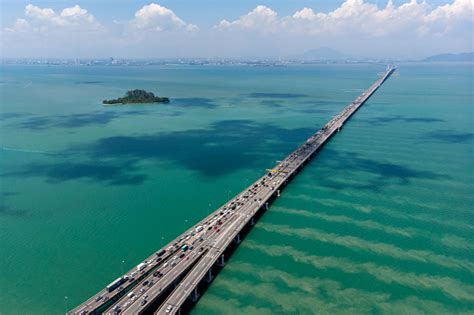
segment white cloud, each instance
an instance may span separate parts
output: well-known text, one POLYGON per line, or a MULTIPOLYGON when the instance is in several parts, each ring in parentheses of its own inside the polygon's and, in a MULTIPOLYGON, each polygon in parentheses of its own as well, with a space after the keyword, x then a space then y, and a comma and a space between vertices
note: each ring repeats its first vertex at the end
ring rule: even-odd
POLYGON ((95 19, 93 15, 89 14, 87 10, 83 9, 78 5, 77 5, 63 9, 58 15, 52 8, 42 8, 29 4, 25 8, 25 18, 18 18, 12 28, 8 28, 5 30, 12 32, 24 32, 28 31, 39 32, 45 32, 52 31, 57 32, 62 30, 73 31, 71 30, 82 31, 90 31, 102 29, 102 27, 95 19))
POLYGON ((242 16, 237 20, 230 22, 224 19, 216 27, 219 29, 230 29, 234 28, 241 29, 256 29, 261 30, 265 32, 275 31, 277 28, 279 23, 277 13, 271 9, 263 5, 259 5, 252 11, 247 14, 242 16))
POLYGON ((135 13, 135 17, 130 23, 131 27, 137 29, 145 30, 162 31, 173 31, 180 30, 193 31, 197 31, 198 27, 193 24, 189 24, 185 22, 180 18, 171 10, 163 6, 153 3, 144 6, 135 13))
POLYGON ((285 32, 309 35, 327 34, 336 35, 344 35, 353 34, 376 37, 385 36, 405 32, 414 32, 420 36, 433 35, 439 33, 454 32, 459 30, 460 22, 466 22, 472 26, 474 17, 473 6, 474 0, 455 0, 450 4, 432 8, 424 1, 420 3, 416 0, 412 0, 397 7, 393 5, 392 0, 388 0, 386 7, 380 8, 375 4, 369 3, 362 0, 346 0, 342 5, 329 13, 316 12, 306 7, 290 16, 280 18, 274 10, 264 6, 257 6, 254 10, 234 21, 222 20, 216 27, 220 29, 237 29, 265 32, 285 32))
POLYGON ((60 11, 56 11, 50 8, 43 8, 30 4, 25 6, 23 17, 17 19, 13 25, 9 27, 1 29, 2 44, 5 48, 6 55, 13 56, 44 57, 65 57, 91 55, 100 50, 104 50, 107 47, 105 43, 109 38, 108 30, 94 18, 94 16, 78 5, 64 8, 60 11))
POLYGON ((31 4, 28 4, 25 8, 25 15, 29 17, 41 19, 45 20, 49 20, 55 18, 56 16, 55 11, 50 8, 45 8, 43 9, 38 7, 31 4))
POLYGON ((73 7, 63 9, 60 16, 65 19, 67 19, 70 21, 85 21, 91 23, 95 22, 94 21, 94 17, 90 14, 88 14, 87 10, 83 9, 78 5, 76 5, 73 7))
POLYGON ((6 28, 6 31, 13 32, 27 32, 31 30, 31 26, 29 22, 27 20, 20 18, 18 18, 15 22, 13 26, 10 28, 6 28))
POLYGON ((447 4, 436 8, 426 16, 424 18, 425 23, 422 29, 423 33, 434 31, 437 33, 446 33, 455 32, 462 28, 470 28, 471 33, 474 32, 473 28, 474 22, 474 0, 456 0, 451 4, 447 4))

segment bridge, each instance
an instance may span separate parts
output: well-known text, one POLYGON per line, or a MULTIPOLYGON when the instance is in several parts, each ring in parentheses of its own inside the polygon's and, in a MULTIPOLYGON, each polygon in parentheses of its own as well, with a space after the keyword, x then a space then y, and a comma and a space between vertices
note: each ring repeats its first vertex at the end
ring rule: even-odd
POLYGON ((128 272, 117 279, 95 295, 68 313, 80 315, 89 314, 180 314, 200 298, 200 288, 205 288, 213 279, 215 273, 223 267, 229 254, 240 242, 245 233, 253 226, 258 218, 268 209, 269 205, 281 192, 290 181, 334 134, 340 131, 344 124, 373 94, 390 76, 397 68, 389 65, 383 74, 365 91, 329 121, 326 125, 311 136, 293 152, 236 196, 183 233, 128 272))

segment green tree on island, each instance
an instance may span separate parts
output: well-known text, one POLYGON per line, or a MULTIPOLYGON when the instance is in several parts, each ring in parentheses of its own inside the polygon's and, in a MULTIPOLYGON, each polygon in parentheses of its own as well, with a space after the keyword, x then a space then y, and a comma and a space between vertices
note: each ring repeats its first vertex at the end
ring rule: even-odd
POLYGON ((108 100, 103 100, 103 104, 117 104, 140 103, 169 103, 169 97, 155 97, 154 93, 139 89, 131 90, 126 92, 125 96, 120 98, 108 100))

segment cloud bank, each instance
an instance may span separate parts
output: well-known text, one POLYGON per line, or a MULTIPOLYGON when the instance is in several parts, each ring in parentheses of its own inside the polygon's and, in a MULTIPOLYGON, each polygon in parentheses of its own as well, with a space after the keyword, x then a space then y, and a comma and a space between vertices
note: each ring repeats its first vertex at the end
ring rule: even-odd
POLYGON ((25 18, 18 18, 12 28, 6 28, 7 31, 12 32, 43 32, 67 30, 68 31, 96 31, 101 29, 102 25, 96 21, 93 15, 89 14, 88 11, 77 5, 63 9, 58 15, 53 9, 47 8, 42 8, 29 4, 24 9, 25 18))
POLYGON ((167 8, 154 3, 144 6, 135 13, 135 18, 130 22, 130 26, 137 29, 142 30, 151 30, 159 32, 162 31, 174 31, 178 30, 193 31, 197 31, 198 27, 193 24, 187 24, 180 18, 171 10, 167 8))
POLYGON ((435 53, 467 51, 473 50, 474 0, 455 0, 444 5, 432 6, 427 2, 409 1, 397 6, 390 0, 382 7, 360 0, 346 0, 332 12, 320 12, 315 8, 304 7, 289 15, 281 15, 271 8, 261 5, 233 20, 223 19, 212 27, 200 28, 195 24, 185 21, 171 9, 156 3, 151 3, 131 12, 129 20, 116 23, 104 21, 99 22, 91 13, 77 5, 65 8, 60 12, 30 4, 25 7, 24 16, 18 18, 14 24, 2 27, 2 49, 5 56, 25 56, 33 52, 54 57, 89 57, 93 56, 156 57, 184 56, 193 57, 226 56, 283 56, 302 52, 316 47, 327 46, 346 51, 350 54, 378 57, 417 57, 435 53))

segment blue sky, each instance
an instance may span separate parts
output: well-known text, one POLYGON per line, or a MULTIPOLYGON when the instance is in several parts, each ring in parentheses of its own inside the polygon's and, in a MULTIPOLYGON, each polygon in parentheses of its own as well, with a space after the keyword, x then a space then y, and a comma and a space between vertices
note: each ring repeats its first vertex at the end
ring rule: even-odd
MULTIPOLYGON (((304 7, 310 7, 319 11, 327 12, 333 10, 341 5, 345 1, 341 0, 307 0, 303 1, 291 0, 258 1, 248 0, 202 0, 198 1, 194 0, 164 0, 166 1, 154 1, 171 9, 184 19, 204 25, 211 26, 223 18, 234 19, 250 11, 258 5, 264 5, 270 7, 281 14, 290 14, 304 7)), ((41 7, 47 7, 56 10, 61 10, 65 7, 70 7, 77 4, 86 9, 99 19, 104 21, 121 20, 129 19, 134 12, 140 8, 152 2, 153 1, 110 0, 106 1, 102 0, 70 1, 72 0, 56 1, 36 1, 2 0, 2 9, 3 27, 14 22, 16 18, 22 16, 26 5, 31 4, 41 7)), ((430 0, 429 3, 436 6, 452 2, 445 0, 430 0)), ((371 0, 365 2, 384 5, 386 1, 371 0)), ((396 0, 392 3, 399 5, 407 1, 400 0, 396 0)))
POLYGON ((191 0, 135 1, 118 0, 114 1, 35 1, 1 0, 1 9, 2 56, 34 57, 33 52, 41 57, 97 57, 113 55, 120 57, 157 57, 262 56, 266 55, 281 56, 301 53, 306 50, 323 46, 348 51, 352 54, 373 57, 391 57, 414 58, 441 52, 455 52, 473 50, 473 0, 426 0, 426 2, 410 0, 394 0, 387 6, 388 1, 360 0, 331 1, 327 0, 256 1, 244 0, 232 1, 228 0, 196 1, 191 0), (167 43, 166 47, 150 43, 163 41, 167 43), (115 47, 113 54, 107 47, 115 47))

